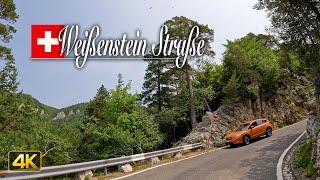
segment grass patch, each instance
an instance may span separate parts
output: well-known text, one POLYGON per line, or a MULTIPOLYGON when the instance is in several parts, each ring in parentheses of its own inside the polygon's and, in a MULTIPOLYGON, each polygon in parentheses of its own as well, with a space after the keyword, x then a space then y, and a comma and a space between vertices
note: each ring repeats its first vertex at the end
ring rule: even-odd
POLYGON ((277 123, 277 128, 282 128, 288 125, 287 124, 285 121, 281 121, 277 123))
POLYGON ((297 168, 303 168, 305 171, 305 176, 308 177, 312 177, 316 175, 316 170, 314 166, 313 167, 312 156, 312 142, 310 141, 308 141, 301 144, 297 152, 296 153, 296 157, 294 163, 294 167, 297 168))
POLYGON ((305 175, 308 177, 314 177, 316 175, 317 171, 315 167, 314 167, 312 163, 309 163, 306 169, 305 175))

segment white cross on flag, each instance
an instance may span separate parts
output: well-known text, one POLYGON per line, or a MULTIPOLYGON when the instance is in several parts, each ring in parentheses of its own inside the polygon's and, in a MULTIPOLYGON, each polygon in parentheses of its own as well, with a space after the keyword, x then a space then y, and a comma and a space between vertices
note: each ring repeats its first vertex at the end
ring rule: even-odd
POLYGON ((31 30, 31 34, 32 48, 31 57, 34 58, 38 59, 45 58, 64 58, 64 57, 63 53, 61 56, 61 49, 62 47, 61 42, 58 41, 58 37, 59 33, 64 27, 64 25, 32 25, 31 30))

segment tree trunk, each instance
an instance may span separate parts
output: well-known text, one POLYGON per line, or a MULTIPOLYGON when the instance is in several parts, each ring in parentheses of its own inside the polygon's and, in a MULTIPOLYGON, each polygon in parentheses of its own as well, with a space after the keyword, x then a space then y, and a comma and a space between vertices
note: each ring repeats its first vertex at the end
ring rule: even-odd
POLYGON ((207 107, 208 111, 212 112, 212 111, 208 102, 204 97, 204 101, 207 107))
POLYGON ((259 93, 258 91, 259 96, 258 94, 259 98, 258 96, 259 100, 259 105, 260 113, 260 117, 263 117, 264 113, 263 105, 263 101, 262 94, 263 94, 260 89, 259 87, 259 93))
POLYGON ((320 64, 317 65, 317 69, 316 71, 314 83, 315 85, 315 91, 317 92, 315 92, 317 103, 318 106, 320 103, 320 64))
POLYGON ((192 128, 197 123, 196 118, 196 114, 194 102, 194 98, 192 82, 191 75, 189 68, 186 70, 187 76, 187 81, 189 94, 190 112, 190 116, 192 124, 192 128))
POLYGON ((161 84, 160 79, 161 73, 159 65, 160 64, 160 60, 158 60, 157 76, 157 89, 158 93, 157 91, 158 105, 158 110, 160 113, 162 109, 161 105, 162 107, 162 103, 161 90, 161 84))

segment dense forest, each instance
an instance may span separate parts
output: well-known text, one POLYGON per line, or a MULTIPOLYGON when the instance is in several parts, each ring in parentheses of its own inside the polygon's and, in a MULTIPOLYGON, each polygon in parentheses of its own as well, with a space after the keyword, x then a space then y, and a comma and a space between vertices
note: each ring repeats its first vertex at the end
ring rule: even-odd
MULTIPOLYGON (((117 80, 117 86, 112 89, 106 89, 103 84, 98 88, 95 96, 88 102, 61 109, 57 109, 44 105, 30 96, 18 91, 17 72, 11 50, 5 45, 12 37, 15 31, 14 24, 18 17, 15 11, 15 6, 12 0, 0 1, 0 17, 2 21, 0 25, 0 38, 3 43, 0 46, 0 57, 6 63, 0 73, 0 169, 5 169, 7 165, 7 153, 12 150, 25 150, 32 149, 42 151, 45 166, 100 159, 145 152, 171 147, 178 141, 189 133, 207 111, 213 111, 224 104, 230 104, 248 101, 255 101, 259 98, 270 102, 293 77, 302 76, 310 80, 315 71, 313 58, 317 55, 314 50, 309 48, 309 44, 304 44, 300 41, 299 46, 293 47, 291 42, 281 40, 278 36, 249 33, 245 36, 238 39, 228 41, 225 45, 225 50, 220 64, 213 63, 214 53, 212 49, 214 30, 208 26, 184 17, 175 17, 165 22, 168 27, 172 39, 187 39, 191 28, 196 25, 200 27, 200 37, 206 42, 205 55, 201 57, 189 58, 184 68, 177 68, 172 60, 145 60, 148 64, 141 93, 131 93, 130 88, 132 84, 124 82, 120 73, 117 80), (63 118, 55 118, 58 112, 63 112, 63 118)), ((268 3, 261 0, 257 6, 258 9, 271 8, 268 3)), ((150 58, 151 54, 147 54, 145 58, 150 58)), ((272 19, 275 21, 285 19, 272 19)), ((161 54, 158 58, 164 58, 161 54)))

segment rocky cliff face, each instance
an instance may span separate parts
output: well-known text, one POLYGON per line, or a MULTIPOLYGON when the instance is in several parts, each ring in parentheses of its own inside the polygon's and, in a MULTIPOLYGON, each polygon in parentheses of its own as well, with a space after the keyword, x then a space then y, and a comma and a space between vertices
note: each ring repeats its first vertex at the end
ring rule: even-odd
POLYGON ((267 118, 274 122, 275 126, 279 127, 285 125, 291 124, 301 120, 307 119, 309 113, 315 100, 314 99, 314 91, 312 83, 304 77, 296 77, 289 85, 281 89, 273 99, 266 101, 259 97, 254 101, 250 100, 241 103, 221 106, 214 112, 207 112, 200 123, 193 129, 191 133, 180 141, 179 144, 186 144, 190 143, 203 142, 210 146, 223 146, 224 136, 228 131, 236 129, 242 121, 251 120, 258 118, 267 118))
POLYGON ((67 118, 65 117, 70 117, 81 113, 82 112, 78 109, 74 110, 70 110, 69 112, 65 113, 64 111, 58 112, 54 118, 52 119, 55 120, 59 120, 67 118))
POLYGON ((63 111, 58 113, 57 114, 53 119, 54 120, 64 119, 66 116, 64 112, 63 111))
POLYGON ((320 109, 319 105, 315 105, 317 104, 315 103, 312 110, 313 110, 310 114, 307 124, 307 132, 308 138, 312 141, 313 145, 313 153, 315 169, 316 168, 318 169, 318 173, 320 176, 320 109))

